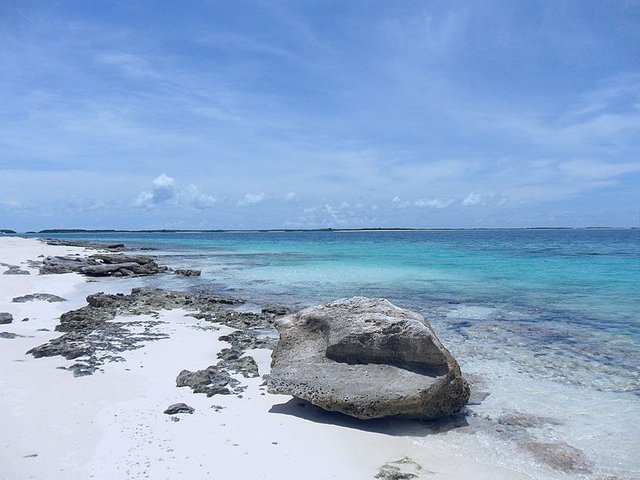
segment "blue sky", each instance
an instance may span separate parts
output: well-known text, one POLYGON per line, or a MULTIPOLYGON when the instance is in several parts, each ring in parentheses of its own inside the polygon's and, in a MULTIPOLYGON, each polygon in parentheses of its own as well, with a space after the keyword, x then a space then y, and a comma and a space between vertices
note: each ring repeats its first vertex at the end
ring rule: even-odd
POLYGON ((294 228, 383 226, 462 227, 637 225, 640 208, 640 2, 636 1, 281 1, 2 1, 0 11, 0 227, 21 230, 48 228, 294 228))

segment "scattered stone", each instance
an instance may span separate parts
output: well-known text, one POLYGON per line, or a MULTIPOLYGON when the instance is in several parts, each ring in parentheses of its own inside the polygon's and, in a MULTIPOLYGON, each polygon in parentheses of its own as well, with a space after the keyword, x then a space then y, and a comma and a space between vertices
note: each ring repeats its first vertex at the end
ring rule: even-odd
POLYGON ((5 312, 0 312, 0 324, 8 324, 12 323, 13 319, 13 317, 11 313, 5 312))
POLYGON ((176 378, 176 383, 177 387, 189 386, 195 393, 204 393, 209 397, 218 394, 227 395, 236 393, 241 390, 236 388, 241 382, 231 377, 228 372, 215 366, 210 366, 205 369, 194 372, 187 370, 182 370, 176 378))
POLYGON ((165 414, 174 415, 180 413, 186 413, 193 414, 195 410, 194 408, 184 403, 178 403, 170 405, 163 413, 165 414))
POLYGON ((21 335, 10 332, 2 331, 4 332, 0 332, 0 338, 9 339, 13 339, 19 337, 24 337, 24 335, 21 335))
POLYGON ((261 310, 263 314, 268 314, 276 316, 283 316, 288 314, 291 313, 291 310, 287 308, 282 306, 272 305, 267 305, 262 308, 262 310, 261 310))
MULTIPOLYGON (((142 314, 157 318, 160 310, 182 308, 198 311, 194 316, 244 330, 227 336, 233 351, 224 363, 219 365, 219 370, 230 370, 249 376, 257 375, 257 366, 251 357, 243 357, 244 349, 265 347, 274 344, 276 333, 269 325, 265 315, 233 311, 232 307, 238 304, 238 300, 203 294, 194 294, 150 288, 134 288, 129 295, 97 293, 87 297, 87 305, 63 314, 55 330, 65 334, 26 352, 37 357, 58 355, 68 359, 81 359, 87 366, 70 369, 75 373, 82 374, 96 371, 104 362, 122 361, 122 356, 114 355, 125 351, 139 348, 147 341, 169 338, 166 334, 159 333, 154 329, 162 322, 158 320, 136 317, 142 314), (111 322, 117 315, 134 316, 131 321, 111 322)), ((231 385, 234 394, 241 390, 235 385, 231 385)))
POLYGON ((170 417, 171 421, 176 422, 180 421, 180 418, 175 416, 172 416, 170 417))
POLYGON ((230 349, 222 349, 217 356, 222 360, 218 362, 217 367, 226 369, 230 371, 242 374, 246 378, 251 378, 260 377, 258 367, 252 356, 239 356, 243 353, 230 349))
POLYGON ((18 303, 25 303, 31 301, 46 301, 51 303, 56 302, 62 302, 67 300, 57 295, 45 293, 33 293, 35 294, 30 294, 18 297, 13 298, 11 302, 18 303))
POLYGON ((28 319, 30 318, 26 317, 21 320, 22 322, 26 322, 30 320, 28 319))
POLYGON ((405 456, 401 459, 384 464, 379 470, 374 478, 382 480, 406 480, 424 478, 435 473, 424 469, 423 467, 413 460, 405 456))
POLYGON ((189 277, 200 276, 201 274, 201 270, 189 269, 176 269, 173 274, 189 277))
POLYGON ((456 360, 442 345, 426 320, 416 313, 399 308, 385 300, 354 297, 336 301, 280 318, 275 324, 280 334, 280 340, 273 352, 269 388, 270 393, 289 394, 330 411, 337 411, 361 419, 368 419, 395 416, 410 418, 433 419, 456 414, 465 406, 470 394, 468 384, 463 378, 456 360))
POLYGON ((534 457, 538 461, 556 470, 567 472, 572 472, 587 473, 591 472, 591 465, 587 458, 583 452, 563 442, 554 443, 540 442, 529 442, 522 444, 534 457))
POLYGON ((4 271, 3 274, 6 275, 30 275, 30 272, 26 270, 21 269, 19 266, 9 266, 8 270, 4 271))
POLYGON ((539 428, 548 425, 559 425, 560 423, 556 420, 552 418, 539 416, 523 413, 509 413, 501 415, 498 419, 498 423, 502 425, 523 428, 539 428))
POLYGON ((36 453, 32 453, 34 454, 31 454, 23 456, 23 458, 33 458, 38 457, 38 454, 36 453))

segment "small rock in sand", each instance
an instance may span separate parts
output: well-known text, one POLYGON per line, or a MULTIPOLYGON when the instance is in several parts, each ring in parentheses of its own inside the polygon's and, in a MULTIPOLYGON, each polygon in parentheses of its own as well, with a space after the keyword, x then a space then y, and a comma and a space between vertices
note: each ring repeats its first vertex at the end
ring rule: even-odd
POLYGON ((9 339, 13 339, 17 337, 25 337, 22 335, 17 334, 10 332, 0 332, 0 338, 9 339))
POLYGON ((36 301, 38 300, 50 302, 50 303, 55 302, 62 302, 67 300, 56 295, 45 293, 33 293, 35 294, 30 294, 18 297, 13 298, 11 302, 18 303, 25 303, 31 301, 36 301))
POLYGON ((413 460, 407 457, 404 457, 398 460, 389 462, 383 465, 375 476, 374 479, 387 480, 406 480, 424 478, 435 473, 424 469, 423 467, 413 460))
POLYGON ((169 406, 164 412, 164 414, 173 415, 180 413, 186 413, 193 414, 195 410, 194 408, 184 403, 177 403, 169 406))
POLYGON ((12 323, 13 319, 13 315, 7 312, 0 312, 0 324, 7 324, 12 323))
POLYGON ((26 270, 22 270, 19 266, 10 266, 8 270, 4 271, 3 274, 8 275, 30 275, 30 272, 26 270))

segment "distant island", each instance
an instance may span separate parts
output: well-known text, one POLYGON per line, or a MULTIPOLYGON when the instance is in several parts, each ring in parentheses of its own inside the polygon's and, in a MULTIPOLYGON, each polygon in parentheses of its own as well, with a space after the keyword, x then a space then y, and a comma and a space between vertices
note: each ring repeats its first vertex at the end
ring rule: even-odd
MULTIPOLYGON (((600 226, 572 227, 560 226, 556 227, 544 226, 534 226, 530 227, 485 227, 463 228, 428 227, 419 228, 415 227, 377 227, 355 228, 332 228, 302 229, 279 228, 267 229, 141 229, 137 230, 125 229, 44 229, 36 232, 30 231, 25 233, 32 234, 82 234, 87 233, 91 234, 108 233, 233 233, 300 232, 390 232, 433 231, 458 231, 462 230, 473 231, 502 230, 568 230, 603 229, 634 229, 638 227, 618 227, 600 226)), ((0 230, 4 233, 17 233, 11 230, 0 230)))

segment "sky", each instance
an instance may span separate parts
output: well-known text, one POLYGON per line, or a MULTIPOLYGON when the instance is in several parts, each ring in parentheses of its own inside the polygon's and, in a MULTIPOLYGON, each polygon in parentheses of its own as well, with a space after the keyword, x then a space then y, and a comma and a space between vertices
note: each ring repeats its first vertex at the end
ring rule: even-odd
POLYGON ((3 0, 0 4, 0 227, 23 231, 50 228, 256 228, 637 226, 640 218, 640 2, 636 0, 516 1, 276 1, 213 0, 169 2, 3 0))

